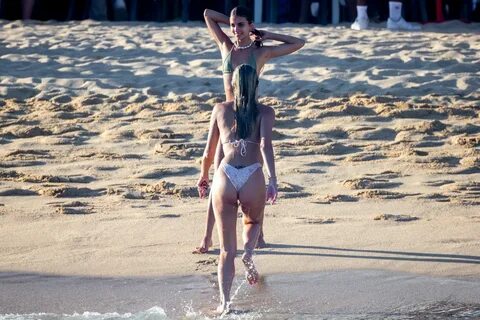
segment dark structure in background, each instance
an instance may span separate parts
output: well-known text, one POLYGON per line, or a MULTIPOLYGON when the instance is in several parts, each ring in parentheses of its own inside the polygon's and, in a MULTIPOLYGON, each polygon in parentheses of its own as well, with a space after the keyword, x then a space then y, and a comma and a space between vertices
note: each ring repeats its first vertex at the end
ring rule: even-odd
MULTIPOLYGON (((208 8, 228 14, 231 9, 238 5, 245 5, 254 11, 257 0, 0 0, 0 18, 11 20, 24 19, 47 20, 56 20, 60 21, 89 19, 119 21, 150 21, 161 22, 179 20, 184 21, 203 20, 203 9, 208 8)), ((356 15, 356 0, 263 0, 261 6, 262 10, 261 21, 271 23, 316 23, 324 25, 340 22, 352 22, 356 15), (318 9, 318 13, 314 16, 311 9, 313 3, 318 9)), ((473 0, 407 0, 404 5, 404 15, 407 20, 423 23, 459 19, 465 22, 480 21, 480 0, 474 8, 473 0)), ((372 21, 377 22, 386 20, 388 16, 388 0, 369 0, 368 14, 372 21)))

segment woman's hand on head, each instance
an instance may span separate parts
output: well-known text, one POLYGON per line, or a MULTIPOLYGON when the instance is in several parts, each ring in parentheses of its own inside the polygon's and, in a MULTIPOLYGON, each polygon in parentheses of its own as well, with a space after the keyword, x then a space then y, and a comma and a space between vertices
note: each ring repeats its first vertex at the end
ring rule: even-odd
POLYGON ((208 194, 209 182, 208 178, 202 177, 201 176, 197 182, 197 188, 199 195, 200 198, 206 198, 208 194))
POLYGON ((266 40, 267 33, 268 32, 257 29, 253 29, 250 33, 254 41, 262 41, 266 40))
POLYGON ((270 180, 267 186, 266 195, 266 202, 268 202, 273 205, 274 204, 275 204, 278 194, 278 189, 276 181, 270 180))

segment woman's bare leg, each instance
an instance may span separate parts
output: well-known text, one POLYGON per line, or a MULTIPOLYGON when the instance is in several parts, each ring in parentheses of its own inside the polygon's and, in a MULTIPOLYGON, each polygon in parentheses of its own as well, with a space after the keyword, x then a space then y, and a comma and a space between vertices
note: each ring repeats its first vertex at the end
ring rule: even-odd
MULTIPOLYGON (((203 254, 208 252, 209 248, 213 245, 212 240, 212 236, 213 230, 215 223, 215 217, 213 208, 212 197, 212 190, 211 190, 208 201, 208 206, 207 211, 205 232, 201 242, 200 246, 194 249, 193 253, 203 254)), ((214 168, 217 172, 218 167, 224 156, 222 148, 221 143, 218 143, 215 155, 214 164, 214 168)))
POLYGON ((237 249, 236 228, 236 224, 238 207, 237 194, 236 190, 222 171, 218 170, 215 175, 215 180, 212 186, 212 200, 215 216, 217 223, 217 227, 220 246, 220 252, 218 266, 218 277, 221 300, 221 304, 217 310, 218 312, 222 313, 228 310, 230 302, 230 293, 235 273, 235 269, 234 260, 236 256, 237 249))
POLYGON ((265 181, 262 171, 259 169, 252 174, 247 182, 242 188, 239 193, 239 198, 244 215, 243 216, 243 232, 244 252, 242 259, 246 269, 246 275, 247 281, 251 284, 258 282, 258 273, 253 262, 253 254, 259 238, 263 221, 265 202, 265 181))

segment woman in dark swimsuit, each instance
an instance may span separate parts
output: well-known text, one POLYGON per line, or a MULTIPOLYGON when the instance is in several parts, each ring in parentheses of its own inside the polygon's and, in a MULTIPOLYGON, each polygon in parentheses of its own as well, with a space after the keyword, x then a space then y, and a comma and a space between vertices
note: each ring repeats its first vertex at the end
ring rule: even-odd
MULTIPOLYGON (((254 68, 258 76, 266 62, 273 58, 290 54, 300 49, 305 44, 304 40, 299 38, 255 29, 250 11, 247 8, 239 6, 232 10, 229 17, 221 13, 212 10, 206 9, 204 15, 207 26, 212 38, 217 44, 220 50, 222 57, 223 80, 226 98, 226 101, 232 101, 234 97, 232 87, 232 73, 235 67, 241 64, 247 64, 254 68), (233 42, 223 31, 219 25, 221 23, 229 25, 234 38, 233 42), (266 40, 272 40, 282 42, 278 45, 266 46, 262 46, 261 43, 266 40)), ((194 253, 206 253, 212 244, 212 233, 215 220, 211 198, 209 200, 207 215, 207 220, 205 232, 200 246, 195 249, 194 253)), ((223 157, 220 146, 218 146, 214 164, 216 170, 223 157)), ((262 227, 258 241, 257 247, 265 247, 265 242, 263 236, 262 227)))
POLYGON ((228 311, 230 302, 230 293, 235 273, 234 261, 237 251, 237 237, 236 232, 237 212, 240 205, 243 213, 243 232, 244 252, 242 256, 242 261, 245 267, 247 281, 251 284, 255 284, 258 280, 258 273, 253 262, 253 252, 260 233, 264 214, 265 200, 275 203, 277 195, 277 188, 272 140, 272 129, 275 117, 273 108, 258 103, 256 99, 256 91, 258 83, 257 73, 253 67, 243 63, 233 71, 233 82, 234 100, 215 105, 212 112, 208 137, 202 161, 201 172, 197 185, 201 198, 206 196, 209 183, 209 169, 214 161, 217 145, 221 146, 224 156, 214 175, 210 196, 212 203, 217 224, 220 246, 218 273, 221 303, 217 310, 220 314, 228 311), (260 157, 265 165, 268 178, 268 187, 265 191, 265 180, 260 157))

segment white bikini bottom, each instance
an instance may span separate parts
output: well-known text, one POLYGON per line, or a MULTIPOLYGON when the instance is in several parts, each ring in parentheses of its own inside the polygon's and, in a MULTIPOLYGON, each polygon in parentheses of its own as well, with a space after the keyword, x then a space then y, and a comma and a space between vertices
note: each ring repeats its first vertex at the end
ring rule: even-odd
POLYGON ((240 168, 236 168, 226 163, 222 162, 220 165, 220 167, 228 178, 237 191, 238 192, 243 187, 250 177, 257 169, 263 166, 259 163, 255 163, 246 167, 240 168))

